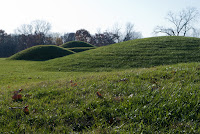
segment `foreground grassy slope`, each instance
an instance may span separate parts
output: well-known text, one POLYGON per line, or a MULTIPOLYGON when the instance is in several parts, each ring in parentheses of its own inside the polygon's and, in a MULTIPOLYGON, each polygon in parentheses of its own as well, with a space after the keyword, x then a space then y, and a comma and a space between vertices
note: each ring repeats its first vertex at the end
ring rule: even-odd
POLYGON ((0 133, 76 133, 80 132, 87 133, 140 133, 200 133, 200 94, 199 90, 200 84, 200 63, 191 61, 199 61, 199 39, 195 38, 173 37, 158 37, 156 38, 143 39, 116 44, 77 54, 43 62, 37 61, 24 61, 0 59, 0 133), (23 101, 16 102, 12 100, 13 91, 22 88, 23 101), (12 109, 9 107, 17 107, 21 108, 27 105, 31 114, 25 115, 22 109, 12 109), (88 72, 93 71, 111 70, 113 72, 88 72), (163 64, 170 64, 170 65, 151 67, 157 65, 163 64), (177 62, 189 62, 187 63, 172 64, 177 62), (101 97, 96 96, 98 91, 101 95, 101 97), (173 61, 173 56, 178 58, 173 61), (140 67, 150 67, 152 68, 138 68, 140 67), (67 72, 69 71, 80 71, 78 72, 67 72), (41 68, 45 68, 43 72, 41 68))
POLYGON ((155 37, 153 38, 139 39, 120 43, 98 48, 84 52, 69 56, 53 60, 48 61, 44 63, 43 69, 55 71, 59 68, 63 71, 96 71, 118 69, 138 68, 143 67, 149 67, 161 65, 166 65, 178 63, 193 62, 200 61, 200 38, 178 37, 155 37))
POLYGON ((96 133, 125 133, 129 132, 142 133, 200 133, 200 113, 199 109, 200 101, 200 95, 199 91, 200 83, 200 63, 192 63, 162 66, 145 69, 135 69, 113 72, 74 73, 64 72, 40 72, 32 68, 36 62, 24 61, 14 61, 2 59, 0 63, 0 78, 5 82, 1 82, 0 99, 0 133, 71 133, 75 132, 96 133), (11 92, 23 87, 22 96, 23 94, 23 102, 13 102, 11 97, 14 94, 11 92), (25 115, 21 109, 9 109, 9 107, 21 107, 29 105, 30 115, 25 115), (97 91, 103 95, 100 99, 96 94, 97 91), (26 94, 33 95, 29 97, 25 97, 26 94))
POLYGON ((42 61, 56 58, 61 57, 75 53, 71 51, 54 45, 37 45, 39 46, 35 46, 22 51, 10 57, 10 59, 15 60, 25 60, 38 61, 42 61))

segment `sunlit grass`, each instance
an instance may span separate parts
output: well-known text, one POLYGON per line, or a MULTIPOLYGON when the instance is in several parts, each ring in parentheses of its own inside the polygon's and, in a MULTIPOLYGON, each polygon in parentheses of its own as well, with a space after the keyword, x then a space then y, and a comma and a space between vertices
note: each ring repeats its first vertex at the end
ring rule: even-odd
POLYGON ((92 72, 101 71, 111 71, 114 69, 126 69, 146 67, 152 67, 162 65, 167 65, 179 63, 197 62, 200 61, 200 38, 180 37, 155 37, 153 38, 149 38, 133 40, 125 42, 110 45, 90 50, 80 53, 78 53, 60 58, 51 60, 44 62, 44 64, 40 64, 42 70, 47 71, 62 71, 66 72, 73 71, 80 71, 78 72, 85 71, 92 72))
MULTIPOLYGON (((0 124, 2 129, 0 132, 15 133, 66 133, 70 132, 101 133, 131 132, 140 133, 166 133, 175 133, 179 132, 192 133, 196 133, 200 132, 199 127, 199 112, 200 96, 199 92, 200 68, 200 63, 181 64, 143 69, 134 69, 114 72, 87 73, 42 72, 42 73, 27 69, 20 68, 19 63, 25 63, 30 66, 33 62, 15 61, 15 66, 9 67, 9 63, 14 66, 14 62, 0 60, 7 64, 8 68, 14 71, 12 75, 10 74, 5 75, 6 79, 13 75, 19 76, 15 80, 20 82, 16 85, 16 81, 10 81, 1 85, 0 112, 1 119, 0 124), (23 97, 23 102, 13 102, 11 97, 14 94, 10 91, 14 91, 20 88, 24 89, 21 93, 23 97), (22 109, 18 109, 10 110, 9 107, 23 107, 27 105, 31 114, 25 115, 22 109), (27 77, 18 75, 22 72, 29 75, 33 79, 23 79, 27 77), (40 75, 41 79, 35 79, 34 75, 36 76, 40 75), (101 93, 102 98, 97 96, 97 92, 101 93), (26 93, 31 96, 25 97, 26 93), (7 87, 8 82, 10 87, 7 87)), ((1 75, 5 73, 1 72, 1 75)))

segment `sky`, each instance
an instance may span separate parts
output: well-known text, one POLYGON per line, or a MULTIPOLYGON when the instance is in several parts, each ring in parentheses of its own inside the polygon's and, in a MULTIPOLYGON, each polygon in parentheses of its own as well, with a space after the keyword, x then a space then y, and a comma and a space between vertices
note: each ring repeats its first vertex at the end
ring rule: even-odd
POLYGON ((52 24, 52 32, 64 33, 71 32, 75 32, 80 29, 84 29, 88 30, 92 34, 93 34, 100 30, 103 31, 107 30, 112 29, 115 24, 122 28, 129 22, 134 24, 134 30, 142 33, 143 37, 150 37, 154 36, 153 32, 154 28, 158 25, 167 25, 165 17, 169 11, 178 12, 183 9, 189 7, 196 7, 200 12, 200 0, 2 0, 0 6, 0 29, 4 29, 6 33, 14 33, 14 30, 23 24, 30 24, 31 21, 38 20, 44 20, 52 24))

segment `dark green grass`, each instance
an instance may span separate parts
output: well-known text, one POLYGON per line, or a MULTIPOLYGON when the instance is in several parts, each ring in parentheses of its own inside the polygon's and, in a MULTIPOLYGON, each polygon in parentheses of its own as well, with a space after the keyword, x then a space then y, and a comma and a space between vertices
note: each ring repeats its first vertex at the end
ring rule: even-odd
POLYGON ((24 60, 39 61, 43 61, 56 58, 61 57, 75 53, 71 51, 54 45, 37 45, 39 46, 35 46, 22 51, 10 57, 9 59, 16 60, 24 60))
POLYGON ((71 41, 64 44, 60 46, 66 48, 70 48, 83 47, 96 47, 88 43, 80 41, 71 41))
MULTIPOLYGON (((54 75, 48 75, 53 72, 43 72, 40 76, 43 80, 32 82, 28 82, 16 85, 14 81, 9 81, 10 88, 3 86, 0 91, 0 133, 87 133, 147 133, 200 133, 199 123, 200 117, 200 95, 199 91, 200 83, 200 63, 187 63, 167 66, 163 66, 145 69, 134 69, 121 71, 105 72, 98 73, 98 72, 77 74, 73 73, 59 72, 54 72, 54 75), (11 98, 13 91, 23 87, 22 95, 29 94, 33 95, 30 97, 23 97, 23 102, 13 102, 11 98), (11 110, 8 107, 22 107, 29 104, 30 115, 25 115, 21 109, 11 110), (98 90, 104 98, 98 98, 96 94, 98 90), (73 83, 77 83, 77 86, 71 86, 71 79, 73 83), (59 79, 53 76, 61 74, 59 79)), ((19 61, 13 61, 15 64, 8 60, 2 62, 7 63, 7 72, 12 71, 10 65, 18 66, 18 71, 26 72, 34 79, 40 73, 31 69, 23 69, 21 64, 21 70, 19 61)), ((24 77, 19 75, 17 71, 12 74, 8 74, 4 77, 14 75, 18 76, 15 81, 23 81, 24 77)), ((26 63, 25 67, 31 66, 35 62, 30 62, 20 61, 26 63)), ((1 71, 1 75, 5 73, 1 71)))
POLYGON ((74 48, 68 48, 68 50, 70 50, 76 53, 85 51, 93 49, 95 49, 95 47, 76 47, 74 48))
POLYGON ((59 68, 63 71, 109 71, 113 69, 127 69, 132 68, 151 67, 161 65, 167 65, 179 63, 196 62, 200 61, 200 38, 180 37, 155 37, 153 38, 139 39, 120 43, 98 48, 88 51, 71 55, 57 59, 52 60, 45 62, 42 67, 44 71, 45 70, 57 71, 59 68))

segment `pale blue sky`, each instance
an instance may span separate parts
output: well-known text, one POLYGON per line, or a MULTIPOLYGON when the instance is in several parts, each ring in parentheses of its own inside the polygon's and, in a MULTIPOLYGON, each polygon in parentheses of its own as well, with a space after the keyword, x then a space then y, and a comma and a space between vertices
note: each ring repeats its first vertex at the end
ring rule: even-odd
POLYGON ((200 12, 200 0, 5 0, 1 2, 0 13, 0 29, 4 30, 8 33, 13 33, 16 28, 23 24, 27 24, 34 20, 39 19, 49 21, 52 25, 52 31, 61 33, 68 32, 74 32, 79 29, 83 28, 93 33, 97 32, 97 29, 101 29, 103 31, 107 29, 111 29, 113 25, 117 23, 123 26, 128 22, 135 23, 135 30, 142 32, 144 37, 149 37, 154 35, 152 33, 154 28, 158 25, 165 25, 166 21, 165 19, 166 15, 170 10, 174 12, 180 11, 184 8, 189 7, 196 7, 200 12))

